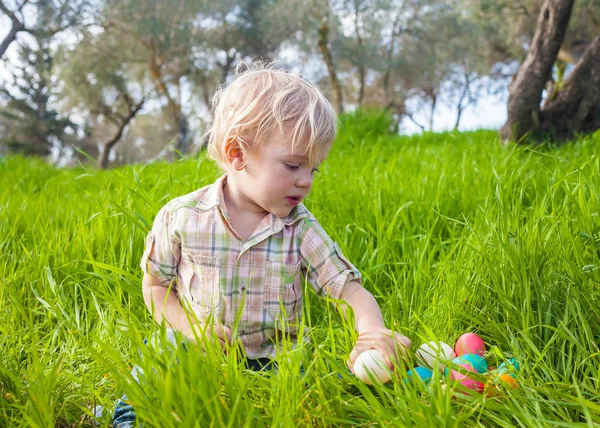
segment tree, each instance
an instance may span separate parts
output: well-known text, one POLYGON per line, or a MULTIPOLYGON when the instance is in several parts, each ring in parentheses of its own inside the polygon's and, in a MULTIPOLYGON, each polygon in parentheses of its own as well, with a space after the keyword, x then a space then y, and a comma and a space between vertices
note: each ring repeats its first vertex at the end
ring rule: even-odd
POLYGON ((544 89, 551 77, 552 70, 564 41, 574 4, 574 0, 545 0, 538 16, 536 30, 529 51, 509 86, 508 119, 500 131, 504 140, 521 141, 527 134, 537 138, 550 138, 556 140, 568 139, 581 132, 590 132, 600 127, 600 34, 593 39, 572 71, 556 93, 552 94, 541 104, 544 89))
POLYGON ((203 3, 190 0, 179 2, 176 8, 171 3, 157 0, 150 1, 140 0, 130 0, 124 1, 106 0, 102 11, 101 22, 102 29, 121 42, 121 51, 129 53, 129 63, 145 64, 145 70, 157 93, 162 99, 165 112, 170 118, 176 131, 174 143, 171 147, 177 152, 185 154, 193 134, 190 128, 188 117, 184 107, 183 91, 188 82, 187 79, 193 71, 193 55, 197 45, 199 32, 194 24, 203 3))
POLYGON ((0 59, 3 57, 10 44, 16 40, 18 33, 23 32, 39 37, 44 37, 49 38, 82 22, 87 11, 88 6, 87 1, 79 0, 40 0, 36 1, 24 0, 18 1, 11 5, 6 0, 0 0, 0 10, 11 20, 11 28, 0 44, 0 59), (32 16, 35 22, 31 24, 26 23, 26 16, 32 16))
POLYGON ((195 129, 189 118, 195 101, 202 101, 206 106, 206 111, 210 113, 212 97, 218 85, 223 84, 233 68, 239 61, 257 56, 272 58, 277 42, 265 36, 261 11, 271 2, 264 0, 246 0, 238 1, 228 0, 220 2, 185 0, 174 7, 169 2, 157 0, 150 1, 134 0, 121 1, 107 0, 102 15, 102 27, 119 39, 123 50, 129 53, 129 62, 146 65, 147 75, 164 104, 165 112, 171 120, 177 133, 173 144, 166 148, 184 154, 188 151, 195 129))
POLYGON ((336 64, 333 58, 329 44, 330 36, 330 14, 327 8, 327 12, 323 13, 320 19, 320 24, 318 28, 318 39, 317 44, 327 68, 334 93, 334 100, 338 113, 344 113, 344 104, 341 84, 338 75, 336 64))
POLYGON ((0 113, 4 118, 9 130, 3 137, 4 143, 10 151, 22 153, 26 155, 46 156, 51 153, 52 148, 60 148, 76 137, 77 127, 69 118, 59 113, 55 108, 59 93, 53 71, 53 53, 50 46, 50 40, 38 35, 30 45, 20 46, 19 55, 21 62, 16 68, 13 75, 13 81, 10 90, 6 87, 0 89, 0 94, 6 103, 0 113))
POLYGON ((221 85, 225 84, 233 69, 242 61, 251 62, 257 59, 269 62, 275 57, 277 50, 287 35, 270 33, 268 29, 270 23, 263 18, 264 12, 268 10, 272 4, 272 0, 228 0, 208 3, 201 9, 200 20, 211 24, 198 26, 199 37, 194 56, 193 71, 190 78, 198 89, 198 93, 208 112, 212 112, 212 99, 217 88, 221 85))
POLYGON ((269 8, 264 10, 264 20, 271 24, 263 30, 268 38, 280 40, 280 43, 286 41, 288 45, 294 48, 307 57, 318 55, 325 65, 332 94, 333 104, 339 113, 344 112, 344 98, 342 85, 339 75, 337 60, 334 53, 335 49, 332 45, 338 42, 340 24, 329 0, 280 0, 274 2, 269 8))
POLYGON ((11 27, 8 33, 4 38, 0 44, 0 59, 1 59, 11 43, 16 39, 17 33, 25 30, 24 21, 22 15, 22 11, 27 2, 24 1, 16 5, 15 10, 11 10, 5 5, 4 1, 0 0, 0 10, 10 19, 11 23, 11 27), (21 15, 20 19, 17 14, 21 15))
POLYGON ((64 52, 60 74, 65 84, 65 93, 71 107, 76 109, 78 113, 88 118, 88 123, 93 139, 100 140, 99 144, 102 149, 98 158, 98 167, 108 168, 111 151, 123 136, 126 129, 142 108, 150 92, 142 76, 139 68, 128 66, 127 59, 119 48, 119 41, 110 34, 102 33, 96 35, 86 32, 81 40, 73 50, 64 52), (102 135, 97 135, 96 128, 102 129, 102 135), (103 126, 106 121, 110 126, 103 126))

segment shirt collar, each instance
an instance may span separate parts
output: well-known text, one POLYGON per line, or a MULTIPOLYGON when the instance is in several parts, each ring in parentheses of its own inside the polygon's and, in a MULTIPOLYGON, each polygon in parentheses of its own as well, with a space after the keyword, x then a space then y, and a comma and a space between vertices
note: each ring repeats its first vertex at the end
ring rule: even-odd
POLYGON ((214 207, 222 204, 223 208, 225 206, 224 201, 223 191, 223 187, 225 184, 227 175, 225 173, 211 185, 209 186, 207 191, 201 196, 196 206, 196 208, 202 211, 207 211, 214 207))
MULTIPOLYGON (((227 174, 224 174, 212 184, 199 200, 196 206, 196 208, 202 211, 207 211, 218 205, 224 217, 228 219, 224 198, 223 188, 226 183, 227 178, 227 174)), ((303 204, 298 204, 285 218, 278 217, 273 214, 269 214, 271 221, 271 226, 274 232, 282 230, 284 226, 289 226, 304 218, 309 216, 309 212, 303 204)))

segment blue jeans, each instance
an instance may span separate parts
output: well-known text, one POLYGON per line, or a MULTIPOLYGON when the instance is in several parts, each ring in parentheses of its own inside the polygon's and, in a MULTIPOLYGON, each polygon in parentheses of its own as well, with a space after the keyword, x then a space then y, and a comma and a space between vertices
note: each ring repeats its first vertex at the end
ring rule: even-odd
MULTIPOLYGON (((115 408, 113 416, 113 428, 129 428, 135 426, 136 415, 132 405, 127 402, 128 398, 125 394, 118 402, 115 408)), ((262 358, 254 359, 246 358, 245 362, 248 369, 255 371, 269 371, 272 369, 277 370, 277 365, 271 358, 262 358)), ((176 347, 181 346, 186 350, 186 342, 177 340, 174 329, 166 329, 167 341, 176 347)), ((131 373, 133 378, 139 382, 139 375, 141 371, 140 367, 136 365, 133 368, 131 373)), ((157 343, 160 341, 157 332, 149 339, 157 343)), ((144 343, 148 344, 148 340, 144 340, 144 343)))

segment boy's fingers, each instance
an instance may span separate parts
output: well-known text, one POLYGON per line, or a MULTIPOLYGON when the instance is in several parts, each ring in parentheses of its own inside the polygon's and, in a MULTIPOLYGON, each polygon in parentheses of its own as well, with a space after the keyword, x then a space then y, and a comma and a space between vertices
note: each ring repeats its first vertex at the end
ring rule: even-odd
POLYGON ((403 358, 407 358, 409 356, 409 352, 412 346, 412 343, 410 339, 396 332, 394 339, 395 349, 395 354, 403 358))
POLYGON ((356 346, 352 349, 352 350, 347 361, 347 365, 351 372, 354 373, 354 364, 360 353, 356 346))
POLYGON ((395 333, 396 342, 401 344, 408 350, 410 350, 412 346, 412 341, 407 337, 399 333, 395 333))

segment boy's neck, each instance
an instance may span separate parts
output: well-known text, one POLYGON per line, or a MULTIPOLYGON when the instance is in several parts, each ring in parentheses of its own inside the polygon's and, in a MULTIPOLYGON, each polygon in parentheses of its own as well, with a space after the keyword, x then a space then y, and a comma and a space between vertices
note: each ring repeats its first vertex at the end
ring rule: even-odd
POLYGON ((248 200, 235 184, 235 180, 233 180, 228 176, 225 184, 223 188, 224 201, 227 215, 230 225, 235 233, 245 242, 250 238, 265 216, 269 214, 264 209, 248 200))
POLYGON ((248 199, 240 189, 234 177, 228 175, 225 181, 225 184, 223 188, 223 194, 228 214, 240 214, 260 216, 262 217, 268 213, 264 209, 248 199))

